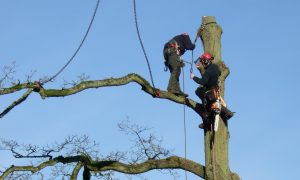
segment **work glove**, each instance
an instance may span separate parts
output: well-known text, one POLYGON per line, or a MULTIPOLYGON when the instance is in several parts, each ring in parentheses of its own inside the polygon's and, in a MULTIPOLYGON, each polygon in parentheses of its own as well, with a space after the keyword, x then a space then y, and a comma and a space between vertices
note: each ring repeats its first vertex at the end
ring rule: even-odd
POLYGON ((190 77, 192 80, 195 76, 191 71, 190 76, 190 77))

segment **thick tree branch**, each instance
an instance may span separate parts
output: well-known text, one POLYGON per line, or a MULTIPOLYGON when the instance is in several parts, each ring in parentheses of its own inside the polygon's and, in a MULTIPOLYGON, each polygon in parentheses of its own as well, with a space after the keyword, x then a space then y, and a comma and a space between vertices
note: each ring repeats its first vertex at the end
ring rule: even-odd
POLYGON ((63 97, 72 95, 80 92, 87 89, 105 87, 116 86, 120 86, 125 85, 129 83, 134 82, 141 86, 143 91, 149 94, 154 97, 163 99, 167 99, 174 102, 181 104, 185 104, 194 110, 199 114, 199 108, 197 108, 200 104, 196 102, 191 99, 175 95, 166 91, 163 91, 159 89, 155 89, 151 86, 149 82, 142 77, 134 73, 132 73, 125 76, 118 78, 110 78, 102 80, 84 81, 70 88, 64 89, 44 89, 39 82, 19 84, 11 87, 0 90, 0 95, 8 94, 13 93, 19 91, 23 89, 32 89, 36 92, 40 94, 43 99, 49 97, 63 97))
POLYGON ((110 161, 112 162, 107 162, 93 163, 93 165, 92 166, 88 166, 91 171, 104 171, 111 170, 123 173, 130 174, 138 174, 147 172, 151 170, 158 169, 180 169, 188 171, 200 177, 204 178, 204 169, 205 167, 195 162, 179 157, 175 156, 171 156, 171 157, 165 159, 155 160, 149 160, 143 163, 137 164, 126 164, 118 162, 110 161))
MULTIPOLYGON (((120 86, 125 85, 131 82, 134 82, 140 85, 141 85, 143 91, 144 91, 154 97, 166 99, 168 99, 177 103, 184 104, 186 101, 184 97, 178 97, 171 93, 157 89, 156 88, 156 92, 154 92, 154 88, 142 77, 137 74, 133 73, 127 75, 120 78, 111 78, 102 80, 86 81, 82 82, 79 84, 70 88, 58 90, 59 89, 45 89, 41 88, 39 92, 42 98, 51 97, 62 97, 67 96, 78 93, 84 90, 92 88, 96 88, 112 86, 120 86), (158 92, 159 96, 156 96, 158 92)), ((187 99, 187 100, 191 106, 191 107, 195 107, 197 103, 189 99, 187 99)))
POLYGON ((11 87, 7 88, 0 89, 0 95, 2 95, 14 93, 20 91, 24 89, 36 89, 38 86, 38 82, 34 82, 36 83, 25 83, 21 84, 19 83, 11 87))
POLYGON ((176 156, 172 156, 165 159, 155 160, 149 160, 142 163, 136 164, 127 164, 115 161, 95 161, 91 160, 88 156, 84 155, 75 156, 65 157, 60 156, 51 160, 46 161, 36 166, 12 166, 5 171, 0 177, 0 179, 4 179, 6 177, 10 174, 16 171, 29 171, 33 173, 37 172, 47 167, 53 166, 59 163, 67 164, 76 162, 78 163, 75 167, 72 176, 75 177, 83 163, 90 171, 97 172, 102 172, 111 170, 127 174, 140 174, 151 170, 160 169, 180 169, 188 171, 202 178, 204 178, 205 167, 204 166, 193 161, 189 160, 176 156))
POLYGON ((16 171, 29 171, 33 173, 37 172, 45 168, 51 166, 53 166, 58 163, 57 162, 53 160, 49 160, 49 161, 44 162, 37 166, 12 166, 6 170, 4 172, 0 177, 0 180, 3 180, 12 173, 16 171))
POLYGON ((1 111, 0 118, 2 118, 4 116, 11 110, 16 106, 18 105, 27 99, 28 96, 32 93, 33 89, 31 89, 31 88, 27 90, 19 99, 15 101, 2 112, 1 111))

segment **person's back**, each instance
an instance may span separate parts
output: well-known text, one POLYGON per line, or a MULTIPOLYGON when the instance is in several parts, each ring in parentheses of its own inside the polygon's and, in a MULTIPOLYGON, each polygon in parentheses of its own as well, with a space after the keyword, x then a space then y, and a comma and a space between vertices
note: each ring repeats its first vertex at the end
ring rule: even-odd
POLYGON ((173 40, 175 40, 178 44, 180 52, 180 55, 183 55, 184 54, 186 50, 194 50, 195 48, 195 44, 192 43, 190 38, 189 35, 184 33, 185 34, 181 34, 174 37, 173 40))

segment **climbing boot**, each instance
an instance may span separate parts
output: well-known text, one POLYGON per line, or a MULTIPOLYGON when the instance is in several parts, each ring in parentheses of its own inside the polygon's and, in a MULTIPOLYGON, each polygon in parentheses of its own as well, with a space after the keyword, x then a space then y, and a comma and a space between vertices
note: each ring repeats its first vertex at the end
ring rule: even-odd
POLYGON ((201 123, 197 126, 199 127, 197 128, 204 129, 208 130, 209 128, 209 124, 208 124, 204 122, 202 123, 201 123))
POLYGON ((222 119, 226 121, 233 117, 235 112, 233 112, 228 109, 224 106, 222 106, 221 110, 221 114, 220 115, 222 119))
POLYGON ((197 126, 201 129, 205 129, 206 125, 209 123, 209 119, 210 113, 207 111, 205 106, 203 105, 201 105, 202 110, 201 111, 201 115, 203 122, 204 123, 201 123, 197 126))
POLYGON ((209 121, 209 117, 210 113, 207 111, 206 106, 202 104, 201 106, 200 104, 200 110, 199 108, 200 114, 201 118, 202 116, 203 121, 208 122, 209 121))
POLYGON ((204 123, 200 123, 198 126, 198 128, 203 129, 204 129, 205 126, 204 123))

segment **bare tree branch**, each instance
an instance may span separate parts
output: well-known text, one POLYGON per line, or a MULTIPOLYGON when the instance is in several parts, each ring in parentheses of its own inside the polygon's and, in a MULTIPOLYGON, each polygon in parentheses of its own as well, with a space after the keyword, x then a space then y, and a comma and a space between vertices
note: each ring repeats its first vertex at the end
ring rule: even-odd
POLYGON ((127 120, 118 124, 119 127, 121 131, 122 131, 127 135, 132 135, 137 138, 134 139, 135 145, 131 148, 132 152, 131 153, 135 158, 131 160, 135 163, 136 163, 142 160, 142 161, 147 160, 159 159, 163 157, 166 157, 170 155, 170 151, 162 147, 161 142, 162 144, 162 140, 157 138, 152 134, 151 133, 145 137, 142 136, 145 132, 149 130, 149 128, 145 128, 141 127, 136 124, 132 124, 127 120))
POLYGON ((30 73, 26 75, 26 82, 28 83, 32 81, 34 74, 38 71, 34 70, 32 70, 29 72, 30 73))
POLYGON ((15 81, 14 76, 15 72, 16 64, 15 62, 12 62, 12 64, 8 66, 4 66, 2 69, 2 74, 1 76, 3 77, 0 77, 0 88, 3 88, 8 82, 13 83, 14 79, 15 81))
POLYGON ((115 161, 97 161, 91 160, 88 156, 84 155, 80 155, 76 156, 65 157, 61 156, 55 158, 51 160, 46 161, 36 166, 12 166, 5 171, 0 177, 1 180, 8 176, 12 173, 18 171, 30 171, 31 173, 35 173, 47 167, 57 165, 55 164, 61 163, 65 164, 82 162, 90 171, 97 172, 112 171, 110 170, 116 171, 121 173, 132 174, 139 174, 147 172, 151 170, 160 169, 180 169, 188 171, 200 177, 204 178, 204 166, 193 161, 183 158, 176 156, 172 156, 165 159, 155 160, 149 160, 142 163, 136 164, 127 164, 115 161))
POLYGON ((176 156, 166 157, 170 155, 170 151, 162 147, 161 142, 163 142, 150 133, 145 133, 150 129, 133 124, 128 121, 123 122, 119 124, 119 127, 125 134, 135 136, 134 145, 129 152, 124 153, 120 152, 111 152, 107 157, 98 156, 99 152, 95 150, 97 147, 97 143, 89 140, 88 136, 71 136, 61 143, 57 143, 44 147, 40 147, 30 144, 19 144, 15 141, 11 140, 1 140, 1 150, 10 150, 15 158, 34 158, 36 163, 29 166, 12 166, 4 171, 0 178, 12 176, 30 176, 30 174, 35 175, 43 169, 47 167, 53 166, 52 171, 52 177, 66 176, 70 178, 76 179, 80 170, 84 167, 86 175, 92 173, 96 176, 102 179, 113 179, 113 172, 117 171, 122 173, 136 175, 155 169, 160 170, 164 170, 185 169, 193 173, 199 174, 203 171, 198 172, 200 168, 205 168, 194 162, 176 156), (131 160, 127 156, 128 154, 135 157, 131 160), (63 156, 59 156, 62 154, 66 154, 63 156), (69 169, 64 168, 69 167, 69 169))
POLYGON ((32 90, 31 88, 27 90, 19 99, 15 101, 2 112, 1 111, 0 118, 2 118, 3 117, 16 106, 20 104, 26 100, 29 95, 33 92, 33 88, 32 90))
POLYGON ((80 83, 86 81, 90 79, 90 76, 86 75, 88 74, 82 73, 81 75, 77 76, 77 80, 72 80, 71 82, 64 80, 64 82, 62 88, 62 89, 66 89, 64 88, 75 86, 80 83))
POLYGON ((83 166, 82 162, 78 162, 74 168, 72 174, 70 178, 70 180, 77 180, 78 174, 81 169, 83 166))
POLYGON ((19 91, 23 89, 32 89, 36 92, 40 94, 43 99, 49 97, 63 97, 72 95, 80 92, 87 89, 104 87, 113 86, 120 86, 125 85, 131 82, 134 82, 141 85, 143 91, 147 93, 156 98, 165 99, 181 104, 185 104, 189 107, 196 111, 197 113, 201 115, 202 108, 198 108, 202 105, 196 102, 191 99, 175 95, 166 91, 163 91, 159 89, 154 90, 154 88, 142 77, 134 73, 132 73, 125 76, 118 78, 110 78, 102 80, 84 81, 70 88, 66 89, 44 89, 39 82, 29 83, 18 84, 11 87, 0 90, 0 95, 8 94, 13 93, 19 91))
POLYGON ((71 156, 79 154, 88 154, 93 157, 97 159, 98 151, 96 150, 98 145, 95 141, 91 141, 88 136, 84 135, 80 136, 74 135, 75 136, 70 136, 65 139, 64 142, 60 143, 56 143, 42 147, 30 144, 20 144, 13 140, 0 140, 1 146, 0 150, 4 150, 11 151, 13 156, 16 158, 45 158, 52 159, 54 153, 63 153, 68 156, 71 156))
MULTIPOLYGON (((168 99, 177 103, 184 104, 187 100, 191 107, 195 107, 197 103, 189 99, 186 100, 184 97, 178 97, 171 93, 157 89, 158 93, 159 91, 159 96, 155 96, 157 92, 154 92, 154 88, 149 84, 150 83, 137 74, 132 73, 127 75, 120 78, 111 78, 102 80, 86 81, 82 82, 77 85, 67 89, 45 89, 41 87, 39 91, 39 95, 40 94, 42 98, 51 97, 62 97, 72 95, 80 92, 84 90, 92 88, 96 88, 112 86, 120 86, 125 85, 131 82, 134 82, 142 86, 142 90, 154 97, 165 99, 168 99)), ((31 84, 29 86, 31 87, 35 84, 31 84)))

